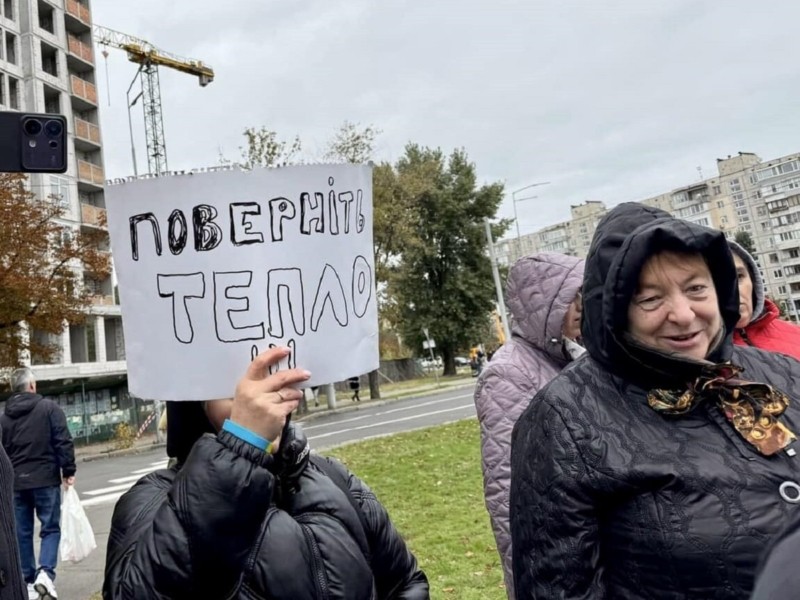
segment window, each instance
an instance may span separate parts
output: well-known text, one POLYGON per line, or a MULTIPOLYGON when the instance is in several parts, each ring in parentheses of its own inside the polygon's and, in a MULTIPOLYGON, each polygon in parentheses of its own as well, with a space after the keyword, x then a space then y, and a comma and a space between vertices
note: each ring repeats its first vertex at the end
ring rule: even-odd
POLYGON ((17 53, 16 49, 17 43, 17 36, 7 31, 5 33, 5 49, 6 61, 12 64, 17 64, 17 53))
POLYGON ((54 201, 57 202, 60 207, 68 211, 70 207, 70 197, 69 180, 63 177, 55 176, 50 176, 51 192, 54 201))
POLYGON ((2 73, 0 73, 0 105, 4 105, 5 103, 5 75, 2 73))
POLYGON ((61 113, 60 98, 60 92, 57 90, 43 84, 43 93, 45 104, 45 112, 50 113, 61 113))
POLYGON ((768 231, 770 228, 770 222, 768 221, 764 221, 760 223, 761 229, 763 231, 768 231))
POLYGON ((769 255, 770 264, 771 263, 773 264, 778 262, 778 255, 775 253, 773 253, 769 255))
POLYGON ((38 4, 39 26, 42 29, 52 34, 55 34, 54 19, 54 8, 42 0, 39 0, 38 4))
POLYGON ((756 210, 758 218, 759 217, 763 217, 767 215, 767 210, 765 206, 758 206, 756 210))
POLYGON ((793 259, 800 258, 800 249, 798 248, 793 248, 787 251, 788 258, 793 259))
POLYGON ((720 195, 721 193, 721 187, 717 185, 715 186, 713 186, 713 194, 716 195, 720 195))
POLYGON ((15 19, 14 8, 14 4, 13 0, 3 0, 3 14, 6 19, 14 21, 15 19))
POLYGON ((716 204, 717 208, 721 208, 720 209, 724 208, 724 201, 720 201, 722 200, 716 202, 716 204))
POLYGON ((688 195, 684 192, 679 192, 672 195, 672 199, 674 204, 680 204, 685 203, 688 199, 688 195))
POLYGON ((41 50, 42 70, 54 77, 58 77, 58 51, 50 45, 41 42, 41 50))
POLYGON ((782 278, 783 276, 783 274, 781 270, 779 269, 773 271, 773 277, 776 278, 782 278))
POLYGON ((731 192, 731 193, 740 192, 742 188, 740 182, 738 178, 734 179, 732 179, 729 183, 729 188, 731 192))
POLYGON ((762 181, 766 179, 784 174, 791 173, 800 169, 800 164, 797 160, 793 160, 781 164, 757 171, 756 176, 759 181, 762 181))
POLYGON ((778 287, 778 290, 779 294, 785 294, 787 293, 787 289, 786 286, 782 285, 778 287))
POLYGON ((19 99, 19 80, 8 75, 8 105, 11 109, 15 110, 19 110, 20 106, 19 99))
POLYGON ((697 225, 702 225, 700 226, 708 227, 710 226, 709 219, 707 218, 701 218, 694 221, 697 225))
POLYGON ((726 216, 722 216, 724 217, 721 217, 721 224, 723 225, 727 225, 728 221, 726 216))

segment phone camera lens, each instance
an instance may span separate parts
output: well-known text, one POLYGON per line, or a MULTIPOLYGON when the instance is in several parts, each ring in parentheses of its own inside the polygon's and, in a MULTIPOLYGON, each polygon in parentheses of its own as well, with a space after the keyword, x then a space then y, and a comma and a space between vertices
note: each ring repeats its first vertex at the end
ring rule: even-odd
POLYGON ((42 125, 40 121, 35 119, 27 119, 23 124, 23 129, 26 134, 30 136, 35 136, 40 134, 42 130, 42 125))
POLYGON ((63 127, 60 121, 53 120, 49 120, 45 125, 45 131, 48 137, 57 137, 61 135, 63 131, 63 127))

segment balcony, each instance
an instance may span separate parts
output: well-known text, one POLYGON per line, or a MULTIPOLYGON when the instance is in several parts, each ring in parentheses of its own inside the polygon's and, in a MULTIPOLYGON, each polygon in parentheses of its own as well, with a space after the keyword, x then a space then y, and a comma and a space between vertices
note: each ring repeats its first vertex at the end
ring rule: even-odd
POLYGON ((68 31, 80 32, 91 31, 91 14, 89 8, 84 4, 76 0, 65 0, 65 23, 68 31))
POLYGON ((97 107, 97 93, 96 86, 90 82, 83 79, 75 75, 70 75, 71 91, 73 99, 73 105, 78 111, 89 110, 97 107))
POLYGON ((90 298, 90 302, 92 306, 114 306, 114 297, 110 295, 91 295, 90 298))
POLYGON ((102 167, 79 159, 78 162, 78 173, 79 187, 83 187, 91 191, 98 191, 102 189, 104 182, 104 173, 102 167))
POLYGON ((70 70, 77 72, 84 72, 94 68, 94 56, 92 46, 83 42, 79 38, 72 34, 68 34, 68 49, 67 60, 70 70))
POLYGON ((75 127, 75 145, 78 150, 86 152, 90 152, 97 151, 101 146, 100 130, 98 126, 94 124, 76 117, 74 121, 75 127))
POLYGON ((84 203, 81 203, 81 217, 82 224, 87 226, 105 229, 107 225, 106 209, 88 204, 84 203))

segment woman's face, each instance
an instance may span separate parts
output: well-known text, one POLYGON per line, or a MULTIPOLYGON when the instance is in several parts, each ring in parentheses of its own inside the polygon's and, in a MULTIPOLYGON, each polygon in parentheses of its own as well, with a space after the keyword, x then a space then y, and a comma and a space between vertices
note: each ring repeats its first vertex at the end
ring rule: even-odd
POLYGON ((562 332, 563 336, 574 341, 580 337, 581 331, 582 298, 579 291, 575 298, 569 306, 564 319, 563 328, 562 332))
POLYGON ((744 328, 749 324, 753 317, 753 283, 748 269, 744 262, 737 254, 733 255, 737 275, 739 294, 739 308, 740 318, 736 325, 737 328, 744 328))
POLYGON ((716 292, 711 274, 702 256, 695 254, 679 254, 671 252, 662 252, 650 258, 642 268, 637 289, 630 303, 628 311, 628 332, 640 343, 665 352, 678 354, 701 361, 706 358, 722 326, 722 321, 716 292))

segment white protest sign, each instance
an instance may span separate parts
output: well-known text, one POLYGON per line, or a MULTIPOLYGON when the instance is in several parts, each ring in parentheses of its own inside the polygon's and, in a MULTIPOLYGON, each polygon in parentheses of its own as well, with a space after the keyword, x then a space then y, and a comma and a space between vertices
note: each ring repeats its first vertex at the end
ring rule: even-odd
POLYGON ((242 172, 234 170, 131 181, 105 189, 113 256, 119 284, 130 392, 139 397, 161 400, 203 400, 231 397, 254 352, 265 351, 272 345, 293 347, 287 366, 308 369, 313 375, 307 386, 331 383, 374 370, 379 366, 377 307, 374 270, 371 167, 355 165, 312 165, 242 172))

